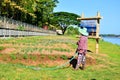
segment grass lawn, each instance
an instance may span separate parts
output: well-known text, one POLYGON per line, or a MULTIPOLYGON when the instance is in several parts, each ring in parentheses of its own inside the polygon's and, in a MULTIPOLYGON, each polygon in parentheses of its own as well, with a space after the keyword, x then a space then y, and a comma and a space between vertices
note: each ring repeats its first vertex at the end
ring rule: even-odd
POLYGON ((77 47, 76 43, 78 39, 73 36, 37 36, 33 37, 28 37, 14 38, 4 39, 0 39, 0 80, 120 80, 120 46, 118 45, 116 45, 100 40, 100 45, 99 54, 96 54, 95 51, 95 40, 91 39, 88 40, 88 50, 92 51, 88 53, 87 56, 88 56, 89 60, 87 61, 89 62, 86 66, 85 70, 74 70, 72 66, 66 66, 63 68, 53 69, 62 64, 63 64, 68 61, 65 57, 74 55, 75 51, 75 50, 77 47), (31 56, 27 56, 30 54, 42 55, 41 57, 31 56), (35 70, 34 68, 35 66, 39 66, 40 68, 39 70, 35 70), (16 55, 20 54, 18 55, 22 54, 22 57, 16 55), (90 63, 90 62, 94 62, 95 63, 90 63), (61 60, 60 58, 61 56, 62 58, 61 60), (56 55, 53 57, 51 56, 56 55), (9 55, 9 56, 7 55, 8 53, 9 55), (39 61, 36 60, 39 59, 39 61), (45 57, 48 56, 47 58, 45 57), (90 59, 89 56, 91 57, 90 59), (31 59, 32 61, 29 60, 31 59))

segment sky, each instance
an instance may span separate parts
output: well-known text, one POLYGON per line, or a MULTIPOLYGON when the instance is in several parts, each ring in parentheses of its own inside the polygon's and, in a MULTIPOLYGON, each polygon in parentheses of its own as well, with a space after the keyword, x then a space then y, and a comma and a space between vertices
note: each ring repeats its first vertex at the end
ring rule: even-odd
POLYGON ((120 0, 57 0, 60 2, 57 5, 57 7, 55 7, 54 12, 60 12, 60 11, 73 13, 77 14, 81 16, 82 13, 84 13, 84 17, 92 17, 97 16, 97 12, 101 12, 100 13, 103 18, 100 21, 100 34, 120 34, 120 23, 119 25, 120 21, 120 0))

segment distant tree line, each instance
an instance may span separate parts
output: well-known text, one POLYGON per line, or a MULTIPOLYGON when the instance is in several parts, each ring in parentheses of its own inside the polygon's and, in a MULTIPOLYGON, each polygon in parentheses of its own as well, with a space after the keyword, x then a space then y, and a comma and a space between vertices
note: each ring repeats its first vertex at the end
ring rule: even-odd
POLYGON ((107 37, 105 36, 114 37, 120 37, 120 33, 119 35, 113 34, 100 34, 100 36, 107 37))

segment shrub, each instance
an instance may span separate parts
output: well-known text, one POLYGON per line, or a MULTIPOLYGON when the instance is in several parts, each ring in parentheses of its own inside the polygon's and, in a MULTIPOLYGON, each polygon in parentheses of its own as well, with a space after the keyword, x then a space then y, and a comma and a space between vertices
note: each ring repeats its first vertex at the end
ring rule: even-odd
POLYGON ((68 27, 65 33, 67 35, 78 35, 79 33, 78 28, 75 28, 71 26, 69 27, 68 27))
POLYGON ((21 31, 25 30, 24 26, 18 26, 18 30, 22 30, 21 31))

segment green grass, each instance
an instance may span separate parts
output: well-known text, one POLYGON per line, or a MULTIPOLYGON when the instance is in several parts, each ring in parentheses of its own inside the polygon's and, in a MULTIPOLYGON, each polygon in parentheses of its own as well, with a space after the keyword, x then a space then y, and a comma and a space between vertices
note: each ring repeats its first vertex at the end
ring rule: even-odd
POLYGON ((17 59, 16 55, 12 54, 10 54, 11 59, 13 60, 17 59))
MULTIPOLYGON (((75 70, 71 67, 67 67, 59 69, 53 70, 52 69, 52 68, 48 70, 47 67, 47 65, 40 65, 41 70, 35 70, 31 67, 26 67, 26 65, 20 64, 15 64, 0 62, 0 80, 119 80, 120 78, 120 47, 119 45, 115 45, 101 40, 100 39, 99 54, 95 54, 95 40, 91 39, 89 39, 88 42, 88 49, 92 51, 94 53, 89 53, 87 54, 95 58, 96 62, 96 64, 92 65, 88 65, 85 70, 75 70)), ((44 46, 49 47, 50 45, 50 48, 45 50, 51 51, 55 50, 61 52, 69 52, 73 51, 71 49, 75 50, 77 46, 76 45, 77 40, 79 40, 74 37, 68 36, 36 36, 38 37, 34 37, 16 38, 9 39, 4 40, 0 40, 0 46, 3 44, 11 44, 17 49, 19 49, 19 53, 26 53, 23 57, 28 58, 27 53, 38 51, 41 53, 45 49, 44 46), (58 43, 62 45, 63 44, 67 45, 70 47, 63 49, 62 47, 58 46, 54 48, 53 46, 58 43), (43 47, 41 48, 37 47, 41 45, 43 45, 43 47), (20 46, 21 44, 21 48, 20 46)), ((16 60, 16 56, 12 54, 11 53, 11 58, 16 60)), ((55 60, 57 58, 50 57, 51 60, 55 60)), ((36 58, 31 56, 31 59, 35 59, 36 58)), ((66 58, 66 56, 61 56, 62 58, 66 58)), ((43 58, 45 57, 43 54, 43 58)), ((57 66, 52 66, 55 67, 57 66)))
POLYGON ((63 60, 67 60, 69 58, 65 55, 61 55, 61 57, 63 60))
POLYGON ((4 49, 4 47, 0 46, 0 51, 4 49))
MULTIPOLYGON (((99 80, 119 80, 120 77, 119 76, 120 72, 119 72, 114 69, 118 67, 114 67, 114 68, 112 67, 104 69, 99 69, 99 70, 94 68, 91 66, 87 68, 85 69, 87 70, 82 71, 80 70, 76 71, 70 68, 59 69, 55 70, 42 70, 36 71, 28 68, 24 68, 17 66, 13 66, 9 64, 0 64, 0 72, 1 70, 0 75, 1 73, 0 78, 2 80, 59 80, 57 79, 62 80, 96 80, 94 79, 99 80)), ((17 65, 19 65, 18 63, 17 65)))

